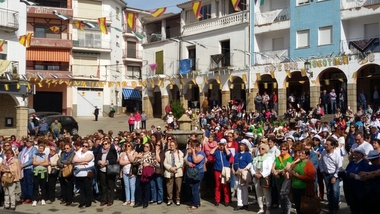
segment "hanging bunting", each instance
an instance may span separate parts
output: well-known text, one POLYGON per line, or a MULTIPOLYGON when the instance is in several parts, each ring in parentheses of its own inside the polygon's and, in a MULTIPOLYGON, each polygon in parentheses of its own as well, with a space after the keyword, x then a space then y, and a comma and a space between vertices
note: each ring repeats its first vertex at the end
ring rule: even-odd
POLYGON ((204 77, 204 80, 205 84, 208 84, 208 80, 207 77, 204 77))
POLYGON ((42 83, 38 83, 38 85, 41 89, 43 85, 42 84, 42 83))
POLYGON ((69 18, 70 20, 70 17, 57 12, 55 9, 52 13, 60 19, 64 21, 68 20, 69 18))
POLYGON ((306 72, 305 68, 301 68, 301 76, 304 77, 306 76, 306 72))
POLYGON ((166 7, 162 7, 164 8, 159 8, 151 12, 150 12, 152 16, 157 18, 161 16, 165 13, 166 9, 166 7))
POLYGON ((77 29, 82 30, 84 30, 85 26, 81 21, 75 21, 73 22, 74 24, 77 28, 77 29))
POLYGON ((199 89, 202 90, 202 84, 198 84, 199 89))
POLYGON ((85 81, 82 81, 81 84, 81 86, 86 87, 87 85, 85 81))
POLYGON ((241 85, 241 89, 244 90, 245 88, 245 84, 243 82, 241 85))
POLYGON ((270 74, 273 80, 275 78, 275 74, 274 71, 270 71, 270 74))
POLYGON ((27 86, 28 90, 31 90, 31 86, 28 82, 27 86))
POLYGON ((133 30, 135 29, 136 19, 136 13, 127 13, 126 16, 127 21, 128 25, 132 31, 133 30))
POLYGON ((230 89, 233 89, 234 88, 234 84, 230 84, 230 89))
POLYGON ((196 85, 197 85, 196 78, 192 78, 193 83, 196 85))
POLYGON ((239 7, 240 0, 231 0, 231 2, 235 11, 241 11, 241 9, 239 7))
POLYGON ((268 89, 268 83, 266 81, 264 84, 264 89, 268 89))
POLYGON ((27 35, 23 35, 19 37, 19 43, 26 47, 27 48, 29 48, 31 43, 31 41, 32 33, 28 33, 27 35))
POLYGON ((246 82, 247 81, 247 77, 246 74, 243 74, 242 77, 243 82, 246 82))
POLYGON ((273 88, 276 89, 277 87, 277 82, 273 82, 273 88))
POLYGON ((0 52, 4 51, 3 50, 2 48, 5 42, 5 40, 0 40, 0 52))
POLYGON ((209 89, 212 90, 213 89, 213 85, 211 84, 209 84, 209 89))
POLYGON ((108 34, 107 24, 106 21, 106 17, 101 17, 103 18, 98 18, 98 23, 100 31, 104 34, 108 34))
POLYGON ((169 86, 170 89, 173 89, 173 85, 171 83, 169 86))
POLYGON ((183 85, 181 83, 179 89, 183 89, 183 85))
POLYGON ((48 89, 50 87, 51 83, 48 83, 48 89))
POLYGON ((220 83, 219 86, 219 90, 222 90, 223 87, 220 83))
POLYGON ((216 79, 217 83, 220 84, 221 80, 220 81, 220 76, 217 76, 216 79))
POLYGON ((67 87, 68 86, 69 88, 72 84, 72 81, 68 81, 67 87))
POLYGON ((229 81, 232 82, 233 82, 233 76, 231 74, 229 77, 229 81))
POLYGON ((260 73, 256 73, 256 77, 257 81, 261 81, 261 74, 260 73))
POLYGON ((132 31, 132 35, 133 33, 135 37, 140 41, 142 41, 145 36, 143 36, 143 35, 138 33, 134 31, 132 31))
POLYGON ((4 88, 7 92, 9 89, 9 85, 8 84, 4 84, 4 88))
POLYGON ((62 80, 59 80, 59 83, 57 84, 61 84, 65 81, 62 80))
POLYGON ((286 82, 285 85, 287 89, 289 86, 289 82, 286 82))
POLYGON ((90 28, 95 28, 96 26, 96 25, 90 22, 82 22, 86 27, 92 29, 90 28))
POLYGON ((111 28, 117 30, 118 32, 122 32, 122 30, 116 27, 111 26, 111 28))
POLYGON ((285 71, 289 79, 290 78, 291 78, 290 70, 287 70, 285 71))
POLYGON ((194 14, 197 20, 198 19, 202 17, 202 15, 200 13, 200 12, 202 5, 202 1, 197 1, 192 3, 192 7, 194 14))

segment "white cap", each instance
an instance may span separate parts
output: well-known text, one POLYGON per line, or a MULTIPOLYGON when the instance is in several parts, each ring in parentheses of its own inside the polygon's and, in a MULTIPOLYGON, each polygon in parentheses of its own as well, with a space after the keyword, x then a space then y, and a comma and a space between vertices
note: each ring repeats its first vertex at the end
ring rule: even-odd
POLYGON ((219 144, 227 144, 227 143, 226 139, 222 138, 219 142, 219 144))

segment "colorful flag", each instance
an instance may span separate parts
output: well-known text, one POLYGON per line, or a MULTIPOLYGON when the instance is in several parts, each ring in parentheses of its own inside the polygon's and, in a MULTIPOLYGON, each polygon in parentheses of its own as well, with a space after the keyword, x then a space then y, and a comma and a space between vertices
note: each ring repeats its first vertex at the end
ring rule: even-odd
POLYGON ((91 28, 95 28, 96 26, 96 25, 90 22, 82 22, 85 26, 91 29, 91 28))
POLYGON ((106 21, 106 17, 101 17, 103 18, 98 18, 98 23, 100 31, 104 34, 108 34, 107 26, 106 21))
POLYGON ((200 10, 202 6, 202 2, 201 1, 197 1, 192 3, 192 7, 195 17, 198 19, 202 17, 201 13, 200 15, 200 10))
POLYGON ((160 17, 161 16, 165 13, 166 9, 166 7, 162 7, 164 8, 159 8, 149 13, 153 14, 151 15, 155 17, 160 17))
POLYGON ((145 37, 143 35, 138 33, 134 31, 132 31, 132 32, 136 38, 140 41, 143 41, 141 40, 145 37))
POLYGON ((0 40, 0 52, 4 50, 2 48, 5 42, 5 40, 0 40))
POLYGON ((241 11, 240 7, 239 9, 239 4, 240 0, 231 0, 231 2, 235 11, 241 11))
POLYGON ((190 73, 191 69, 190 63, 191 65, 191 59, 183 59, 179 61, 179 65, 180 69, 179 73, 182 75, 184 75, 190 73))
POLYGON ((130 29, 134 30, 135 29, 136 21, 136 13, 127 13, 126 16, 127 21, 128 25, 130 28, 130 29))
POLYGON ((84 26, 85 27, 83 23, 80 21, 74 21, 74 25, 78 28, 76 29, 83 30, 84 30, 84 26))
POLYGON ((52 26, 48 28, 55 34, 59 33, 60 32, 60 28, 57 26, 52 26))
POLYGON ((32 33, 28 33, 27 35, 23 35, 19 37, 19 43, 26 47, 26 48, 30 47, 31 41, 32 33))
POLYGON ((149 64, 151 71, 152 74, 155 74, 156 69, 158 65, 157 63, 152 63, 154 64, 149 64))

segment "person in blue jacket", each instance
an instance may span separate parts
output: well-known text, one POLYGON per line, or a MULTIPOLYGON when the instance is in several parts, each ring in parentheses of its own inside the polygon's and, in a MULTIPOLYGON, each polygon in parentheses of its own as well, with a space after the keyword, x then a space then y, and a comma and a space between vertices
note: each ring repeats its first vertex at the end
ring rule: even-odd
POLYGON ((33 155, 37 153, 37 149, 34 145, 34 138, 29 138, 26 142, 24 147, 20 153, 18 157, 19 157, 19 161, 21 165, 22 173, 23 177, 20 182, 21 186, 21 198, 23 203, 26 204, 30 204, 32 203, 33 189, 33 180, 34 176, 33 169, 33 155))
POLYGON ((225 169, 225 175, 223 175, 223 167, 225 167, 230 168, 230 164, 229 161, 232 154, 230 150, 229 149, 228 150, 226 145, 227 143, 226 139, 222 138, 219 142, 217 146, 210 151, 210 154, 215 157, 214 158, 215 161, 214 166, 215 191, 215 206, 219 206, 219 205, 221 198, 221 190, 223 190, 224 199, 226 208, 228 206, 231 200, 230 199, 229 186, 230 186, 229 182, 231 174, 230 171, 229 171, 225 169))

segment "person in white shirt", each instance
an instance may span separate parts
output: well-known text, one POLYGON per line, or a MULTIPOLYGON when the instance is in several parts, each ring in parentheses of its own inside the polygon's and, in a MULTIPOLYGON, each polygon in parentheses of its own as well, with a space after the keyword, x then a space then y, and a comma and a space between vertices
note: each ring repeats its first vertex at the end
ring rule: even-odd
POLYGON ((342 160, 341 155, 334 151, 338 144, 336 139, 330 136, 326 141, 325 146, 324 144, 325 150, 321 152, 321 157, 319 165, 320 166, 320 170, 324 177, 327 192, 327 196, 329 203, 329 210, 331 213, 335 212, 339 209, 340 189, 338 177, 338 172, 342 171, 342 160))
POLYGON ((272 156, 273 160, 280 155, 281 152, 280 151, 277 147, 276 144, 276 140, 275 136, 271 136, 268 138, 268 142, 269 148, 268 154, 272 156))
POLYGON ((367 157, 369 152, 372 150, 374 150, 372 145, 364 140, 363 134, 360 132, 359 132, 355 134, 355 142, 352 146, 351 149, 352 151, 350 152, 351 154, 349 157, 349 160, 352 161, 352 153, 353 149, 358 148, 363 148, 365 152, 365 157, 367 157))

